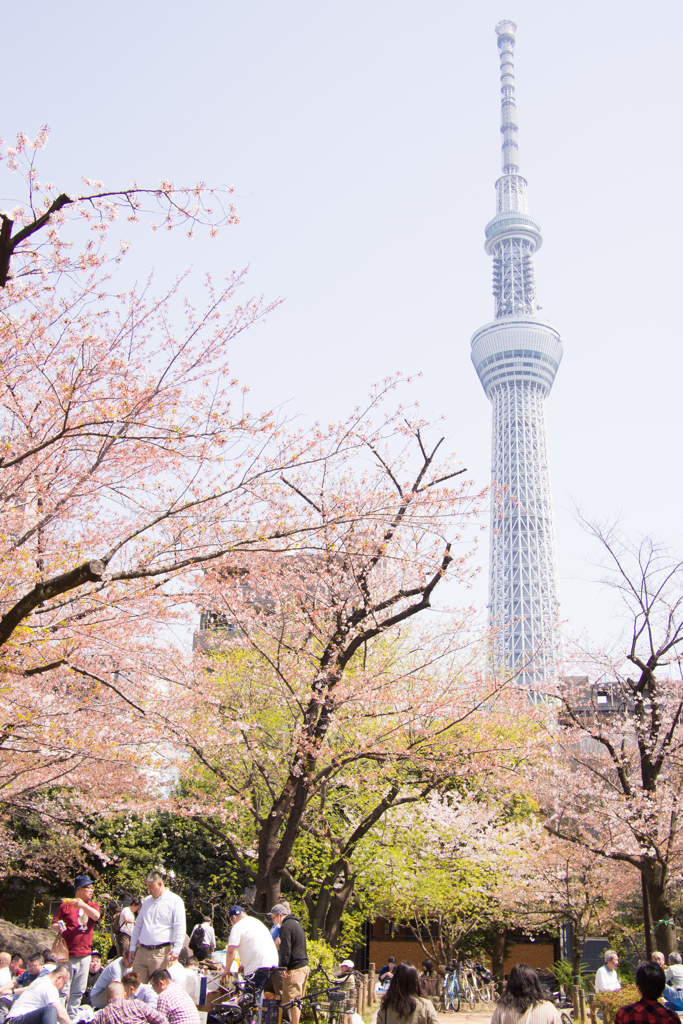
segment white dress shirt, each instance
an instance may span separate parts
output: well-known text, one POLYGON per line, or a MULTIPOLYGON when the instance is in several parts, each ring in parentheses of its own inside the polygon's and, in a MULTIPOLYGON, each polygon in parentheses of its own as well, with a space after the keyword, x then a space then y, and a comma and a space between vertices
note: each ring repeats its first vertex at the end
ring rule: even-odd
POLYGON ((167 943, 172 944, 172 952, 178 955, 182 949, 186 931, 186 918, 184 904, 179 896, 165 888, 157 899, 150 895, 144 900, 137 917, 130 944, 130 953, 133 953, 139 944, 147 946, 156 946, 167 943))

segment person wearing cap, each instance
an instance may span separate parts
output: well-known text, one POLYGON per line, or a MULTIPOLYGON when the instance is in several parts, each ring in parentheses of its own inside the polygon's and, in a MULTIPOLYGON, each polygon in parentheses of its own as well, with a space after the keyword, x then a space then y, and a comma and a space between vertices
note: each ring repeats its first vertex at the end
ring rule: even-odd
POLYGON ((85 991, 80 1005, 91 1005, 91 992, 94 986, 103 972, 101 960, 101 953, 97 950, 93 949, 91 952, 91 958, 85 991))
MULTIPOLYGON (((270 933, 276 946, 279 950, 280 941, 279 940, 279 932, 280 930, 278 925, 272 924, 270 928, 270 933)), ((286 900, 281 900, 279 905, 286 909, 287 913, 291 913, 291 908, 289 904, 286 900)))
POLYGON ((258 993, 263 990, 273 971, 278 965, 278 953, 268 928, 254 917, 249 917, 241 906, 231 906, 228 913, 231 929, 228 939, 225 968, 221 977, 229 977, 234 958, 238 953, 243 974, 251 979, 258 993))
POLYGON ((355 965, 352 960, 346 959, 339 964, 339 969, 335 973, 338 987, 343 990, 345 998, 344 1001, 344 1011, 346 1024, 351 1024, 351 1016, 356 1012, 357 1004, 357 983, 355 973, 355 965))
MULTIPOLYGON (((306 937, 300 922, 296 916, 288 912, 284 905, 278 903, 269 913, 273 923, 279 926, 279 973, 273 975, 272 981, 275 992, 279 997, 282 1004, 288 1003, 293 1000, 300 999, 304 997, 309 971, 306 937)), ((292 1005, 290 1011, 291 1024, 299 1024, 301 1012, 300 1006, 292 1005)))
POLYGON ((87 875, 78 875, 74 884, 75 894, 73 898, 65 899, 60 906, 52 922, 52 930, 62 935, 69 952, 68 964, 71 969, 71 980, 67 1008, 69 1016, 74 1021, 78 1016, 78 1009, 87 985, 91 958, 92 940, 94 925, 100 918, 99 905, 92 900, 94 883, 87 875))

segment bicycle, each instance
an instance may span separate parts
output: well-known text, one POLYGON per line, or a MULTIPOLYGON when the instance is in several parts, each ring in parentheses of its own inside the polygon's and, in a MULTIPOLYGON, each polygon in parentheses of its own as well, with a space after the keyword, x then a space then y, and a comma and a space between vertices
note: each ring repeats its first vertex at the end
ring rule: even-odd
POLYGON ((261 1024, 263 999, 262 994, 263 990, 255 985, 253 981, 248 978, 242 980, 234 979, 232 983, 236 990, 235 1000, 213 1006, 210 1015, 220 1024, 241 1024, 247 1020, 250 1024, 261 1024))
POLYGON ((496 993, 495 984, 491 971, 476 961, 473 966, 474 975, 477 991, 480 996, 482 1003, 491 1003, 495 997, 496 993))
POLYGON ((282 1024, 282 1014, 284 1010, 294 1006, 302 1007, 304 1003, 308 1003, 314 1019, 314 1024, 344 1024, 345 1008, 347 993, 343 984, 344 979, 330 978, 320 964, 309 976, 309 980, 317 974, 322 974, 327 984, 324 988, 280 1005, 278 1024, 282 1024), (327 1009, 323 1004, 327 1002, 327 1009), (325 998, 321 1001, 320 996, 325 998))
POLYGON ((469 1006, 473 1012, 477 1001, 477 991, 475 977, 473 967, 469 961, 464 961, 458 964, 459 979, 462 998, 469 1006))
POLYGON ((457 966, 454 962, 449 962, 446 967, 446 973, 443 981, 441 995, 441 1003, 444 1012, 452 1010, 456 1012, 460 1010, 461 1002, 461 994, 459 981, 457 971, 457 966))

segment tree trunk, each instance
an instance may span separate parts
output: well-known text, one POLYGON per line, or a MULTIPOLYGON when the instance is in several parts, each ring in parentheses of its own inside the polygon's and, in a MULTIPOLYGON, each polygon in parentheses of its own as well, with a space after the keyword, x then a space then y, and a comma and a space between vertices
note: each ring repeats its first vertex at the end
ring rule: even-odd
POLYGON ((331 894, 328 911, 326 916, 323 937, 328 944, 335 948, 339 940, 343 915, 355 891, 355 874, 347 870, 344 883, 331 894))
POLYGON ((307 893, 305 900, 309 913, 309 921, 312 939, 322 938, 331 946, 336 946, 340 937, 342 917, 355 891, 355 876, 347 859, 341 858, 330 869, 316 896, 307 893))
POLYGON ((653 930, 658 950, 662 952, 667 959, 670 953, 677 951, 677 939, 671 902, 667 892, 666 878, 666 871, 661 864, 644 859, 641 865, 641 869, 647 889, 653 930))
POLYGON ((499 986, 501 992, 504 981, 504 970, 506 935, 506 931, 504 927, 500 926, 495 929, 493 937, 492 956, 492 972, 499 986))
POLYGON ((261 914, 266 914, 279 902, 281 895, 282 872, 274 871, 270 860, 263 864, 259 858, 258 872, 256 880, 256 893, 254 899, 254 909, 261 914))

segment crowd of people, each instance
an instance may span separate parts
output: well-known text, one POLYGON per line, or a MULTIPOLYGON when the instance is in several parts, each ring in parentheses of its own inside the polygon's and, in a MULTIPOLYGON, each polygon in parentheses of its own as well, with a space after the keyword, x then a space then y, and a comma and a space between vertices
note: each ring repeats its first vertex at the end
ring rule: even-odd
MULTIPOLYGON (((100 906, 93 899, 94 881, 84 874, 75 878, 74 896, 63 899, 50 926, 56 934, 52 949, 34 953, 25 960, 18 954, 0 953, 0 1024, 58 1024, 93 1021, 97 1024, 130 1024, 144 1020, 154 1024, 199 1024, 198 1008, 186 991, 187 971, 207 960, 216 951, 216 937, 210 918, 206 915, 187 937, 185 908, 181 897, 168 888, 159 872, 151 872, 146 879, 148 897, 136 899, 116 913, 112 926, 116 957, 103 965, 101 951, 92 948, 94 927, 101 917, 100 906)), ((236 904, 229 909, 230 926, 224 967, 216 973, 224 984, 237 970, 251 979, 258 993, 278 998, 284 1003, 304 997, 309 971, 306 936, 300 922, 285 900, 271 908, 270 928, 236 904)), ((295 1004, 290 1009, 291 1024, 299 1024, 300 1011, 295 1004)))
MULTIPOLYGON (((74 896, 62 900, 51 925, 57 936, 51 950, 37 951, 24 959, 20 954, 0 953, 0 1024, 73 1024, 78 1021, 110 1024, 200 1024, 197 1006, 186 990, 187 970, 210 957, 216 951, 216 936, 209 916, 203 918, 187 937, 185 908, 182 899, 170 890, 158 872, 151 872, 146 879, 148 897, 136 899, 118 912, 113 923, 116 956, 106 965, 92 943, 94 928, 102 913, 93 898, 94 882, 84 874, 75 879, 74 896)), ((230 927, 224 963, 215 975, 224 986, 237 970, 251 982, 257 997, 276 998, 288 1005, 291 1024, 300 1024, 300 1002, 305 996, 310 970, 305 929, 284 899, 269 911, 270 928, 237 904, 228 909, 230 927)), ((683 965, 680 954, 671 953, 668 966, 662 953, 657 952, 637 969, 635 978, 641 999, 619 1010, 614 1024, 681 1024, 676 1011, 683 1011, 683 965)), ((375 1024, 439 1024, 433 1002, 428 998, 424 983, 436 973, 433 962, 424 960, 422 975, 414 966, 391 957, 379 972, 379 984, 385 986, 375 1024)), ((523 963, 512 967, 505 990, 493 1013, 491 1024, 560 1024, 560 1012, 544 993, 537 972, 523 963)), ((596 972, 596 993, 619 990, 618 953, 607 949, 604 965, 596 972)), ((338 985, 344 987, 347 1024, 356 1008, 356 978, 353 960, 343 960, 337 972, 338 985)), ((208 1024, 219 1024, 216 1016, 209 1012, 208 1024)))
MULTIPOLYGON (((668 967, 662 953, 653 953, 652 960, 639 964, 634 979, 641 999, 618 1009, 613 1024, 680 1024, 679 1011, 683 1011, 683 962, 678 952, 670 954, 668 967)), ((429 961, 424 961, 422 975, 410 963, 398 963, 392 956, 379 972, 380 980, 388 980, 388 987, 380 1003, 376 1024, 437 1024, 438 1019, 433 1003, 424 993, 424 979, 429 977, 434 965, 429 961)), ((561 1024, 561 1012, 542 987, 538 972, 524 963, 511 968, 504 991, 493 1012, 490 1024, 561 1024)), ((605 952, 605 963, 596 974, 596 989, 597 993, 620 990, 621 986, 617 972, 618 956, 614 949, 605 952)))

